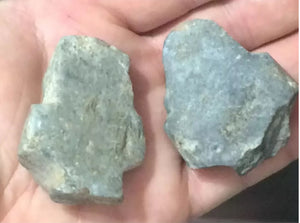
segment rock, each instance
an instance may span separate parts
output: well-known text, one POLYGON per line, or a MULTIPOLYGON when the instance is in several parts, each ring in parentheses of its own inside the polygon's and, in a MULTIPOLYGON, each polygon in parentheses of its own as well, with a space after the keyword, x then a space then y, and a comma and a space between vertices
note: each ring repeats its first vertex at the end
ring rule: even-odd
POLYGON ((97 203, 111 204, 122 201, 122 176, 123 172, 137 166, 143 161, 145 146, 142 124, 140 118, 134 109, 132 87, 128 74, 129 60, 128 56, 115 48, 95 38, 79 36, 69 36, 61 39, 55 51, 43 81, 43 89, 44 95, 42 103, 32 105, 30 113, 25 125, 19 150, 19 159, 22 165, 30 171, 37 183, 41 185, 50 195, 53 201, 68 204, 97 203))
POLYGON ((235 41, 220 27, 212 21, 206 20, 193 20, 182 25, 176 30, 170 33, 165 42, 163 50, 163 60, 166 77, 166 87, 165 106, 167 110, 167 119, 165 125, 166 132, 190 168, 199 168, 223 165, 232 167, 240 174, 244 174, 253 168, 264 159, 274 156, 287 142, 290 134, 289 129, 289 117, 292 105, 298 90, 298 86, 276 62, 266 53, 250 53, 235 41))

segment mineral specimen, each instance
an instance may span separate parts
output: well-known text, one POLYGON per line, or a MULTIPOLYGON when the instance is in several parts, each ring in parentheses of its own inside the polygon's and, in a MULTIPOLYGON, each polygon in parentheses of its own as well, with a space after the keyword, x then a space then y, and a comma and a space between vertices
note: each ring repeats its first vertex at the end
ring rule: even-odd
POLYGON ((30 171, 35 179, 50 195, 55 202, 70 204, 95 203, 101 203, 110 204, 122 201, 122 176, 123 172, 137 166, 143 161, 145 146, 142 124, 140 118, 134 109, 132 87, 128 74, 129 60, 128 56, 115 48, 95 38, 80 36, 68 36, 62 38, 58 44, 43 81, 43 88, 44 94, 42 104, 34 104, 25 125, 19 150, 19 159, 22 165, 30 171))
POLYGON ((165 42, 163 50, 163 60, 166 77, 166 87, 165 106, 167 110, 167 119, 165 125, 166 132, 184 159, 191 168, 200 168, 220 165, 231 166, 240 174, 244 174, 265 159, 275 155, 281 147, 285 145, 289 137, 289 120, 290 110, 299 87, 276 62, 266 53, 251 53, 246 50, 235 41, 220 27, 212 21, 206 20, 193 20, 182 25, 176 30, 170 33, 165 42))

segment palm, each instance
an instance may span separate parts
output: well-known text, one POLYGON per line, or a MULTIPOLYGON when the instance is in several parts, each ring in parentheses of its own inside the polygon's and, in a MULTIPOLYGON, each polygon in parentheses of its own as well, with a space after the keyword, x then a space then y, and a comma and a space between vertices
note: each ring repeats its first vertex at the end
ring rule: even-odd
POLYGON ((267 161, 244 177, 239 177, 230 168, 218 167, 194 171, 186 167, 164 133, 163 126, 166 114, 163 106, 164 88, 164 75, 161 60, 162 43, 166 34, 178 21, 161 26, 185 14, 189 17, 210 18, 222 25, 232 36, 250 50, 257 49, 269 52, 296 80, 297 72, 297 1, 242 1, 238 2, 228 1, 204 7, 199 5, 205 1, 188 0, 184 1, 170 0, 163 1, 155 0, 137 0, 123 1, 119 0, 61 1, 11 1, 0 2, 0 23, 1 27, 0 40, 0 199, 0 218, 7 222, 71 222, 79 220, 83 222, 182 222, 190 216, 202 214, 243 189, 278 170, 297 157, 297 122, 296 111, 292 112, 292 137, 288 146, 281 151, 278 156, 267 161), (126 52, 131 58, 130 74, 135 94, 135 106, 142 117, 145 130, 147 149, 145 160, 142 166, 126 173, 124 177, 124 202, 117 206, 82 206, 70 207, 53 203, 42 189, 36 185, 27 171, 18 164, 16 153, 22 129, 30 104, 39 102, 41 94, 41 82, 43 74, 56 44, 61 36, 78 34, 98 37, 126 52), (285 37, 261 48, 257 47, 281 37, 285 37), (188 11, 196 7, 200 8, 188 13, 188 11))

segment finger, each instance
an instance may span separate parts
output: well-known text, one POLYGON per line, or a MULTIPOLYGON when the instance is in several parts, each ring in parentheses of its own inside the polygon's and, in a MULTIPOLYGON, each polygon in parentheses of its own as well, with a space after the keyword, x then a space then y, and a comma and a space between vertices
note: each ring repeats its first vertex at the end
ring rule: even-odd
POLYGON ((125 24, 133 31, 138 33, 142 33, 151 30, 160 26, 178 17, 183 15, 189 11, 212 0, 163 0, 165 1, 157 0, 126 0, 128 1, 120 0, 101 0, 101 4, 110 11, 122 21, 125 21, 125 24))
POLYGON ((271 43, 257 49, 256 52, 269 52, 272 57, 289 73, 292 78, 298 82, 298 50, 298 32, 295 33, 284 38, 280 39, 274 43, 271 43))
MULTIPOLYGON (((233 169, 226 167, 218 167, 196 170, 188 169, 189 189, 192 210, 190 211, 194 215, 203 214, 212 209, 239 192, 276 172, 286 166, 298 157, 298 103, 295 103, 290 120, 291 136, 287 145, 279 151, 279 152, 276 156, 265 161, 246 175, 242 177, 238 176, 233 169)), ((281 48, 292 49, 297 48, 297 33, 258 49, 259 52, 269 52, 281 65, 282 63, 284 69, 289 70, 294 78, 296 78, 293 73, 297 73, 298 65, 298 50, 289 51, 290 56, 285 57, 280 55, 286 50, 281 48)))
POLYGON ((209 19, 213 20, 221 26, 238 42, 247 49, 250 50, 254 49, 266 43, 284 36, 298 29, 298 0, 266 1, 248 0, 250 1, 220 1, 213 4, 210 4, 203 8, 201 7, 197 10, 193 11, 187 15, 168 25, 150 33, 149 34, 150 38, 160 50, 162 49, 163 43, 166 37, 175 26, 184 21, 198 18, 205 19, 209 19))

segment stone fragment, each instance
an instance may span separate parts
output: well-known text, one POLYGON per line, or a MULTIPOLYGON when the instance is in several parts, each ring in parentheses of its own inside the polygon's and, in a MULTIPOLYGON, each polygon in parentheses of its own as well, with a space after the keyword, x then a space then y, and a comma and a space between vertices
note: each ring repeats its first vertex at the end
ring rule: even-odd
POLYGON ((193 20, 182 25, 176 30, 170 33, 165 42, 163 50, 163 60, 166 77, 166 87, 165 106, 167 110, 167 119, 165 125, 166 132, 184 159, 191 168, 199 168, 223 165, 232 167, 240 174, 244 174, 253 168, 259 163, 265 159, 275 155, 281 147, 286 144, 290 134, 289 127, 289 120, 290 110, 299 87, 276 62, 266 53, 251 53, 246 50, 235 41, 220 27, 212 21, 206 20, 193 20))
POLYGON ((42 104, 33 104, 30 113, 25 125, 19 150, 19 159, 22 165, 30 171, 37 183, 41 185, 50 195, 53 201, 68 204, 97 203, 110 204, 120 202, 123 196, 122 189, 122 176, 123 172, 139 165, 143 161, 145 146, 142 123, 134 108, 132 86, 128 74, 129 60, 128 56, 117 49, 95 38, 80 36, 68 36, 62 38, 58 44, 43 81, 43 90, 44 94, 42 104))

